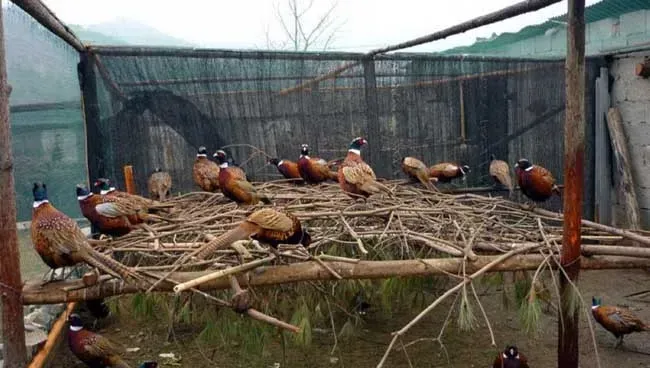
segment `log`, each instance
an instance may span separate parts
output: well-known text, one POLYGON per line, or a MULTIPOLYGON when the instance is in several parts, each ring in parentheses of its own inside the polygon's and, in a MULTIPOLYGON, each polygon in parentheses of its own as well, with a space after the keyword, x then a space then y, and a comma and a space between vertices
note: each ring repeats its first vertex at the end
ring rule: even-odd
POLYGON ((41 0, 10 0, 15 4, 31 16, 39 23, 68 44, 80 52, 84 52, 86 48, 80 39, 61 21, 55 15, 41 0))
MULTIPOLYGON (((450 273, 458 273, 462 266, 463 258, 444 258, 438 259, 381 261, 335 262, 322 261, 335 271, 344 279, 379 279, 393 277, 406 277, 436 275, 444 275, 450 273)), ((105 298, 110 296, 136 293, 142 290, 142 285, 125 284, 120 280, 113 279, 88 288, 71 290, 81 282, 73 280, 51 283, 41 287, 33 283, 25 285, 23 295, 23 303, 27 305, 34 304, 53 304, 65 302, 105 298), (64 288, 72 289, 66 292, 64 288)), ((286 265, 261 267, 245 275, 239 275, 238 280, 242 287, 275 285, 308 281, 318 281, 335 280, 335 276, 315 261, 286 265)), ((596 256, 582 259, 581 269, 637 269, 650 267, 650 260, 630 257, 605 257, 596 256)), ((493 268, 490 272, 524 270, 534 270, 546 259, 543 255, 534 254, 515 256, 493 268)), ((230 281, 226 278, 220 278, 200 285, 196 288, 203 291, 210 290, 222 290, 230 288, 230 281)), ((169 278, 178 283, 186 282, 208 274, 213 271, 202 272, 180 272, 172 273, 169 278)), ((476 261, 466 264, 466 273, 473 273, 495 260, 499 256, 479 256, 476 261)), ((165 282, 160 284, 153 290, 159 292, 172 292, 175 283, 165 282)), ((165 273, 152 273, 161 278, 165 273)))
POLYGON ((133 173, 133 169, 132 165, 125 165, 123 168, 125 184, 125 191, 130 194, 135 194, 136 192, 135 187, 135 183, 133 173))
POLYGON ((4 345, 3 353, 4 367, 17 368, 25 366, 27 356, 25 342, 25 333, 23 321, 23 308, 20 301, 22 284, 20 271, 19 250, 16 221, 16 210, 15 185, 13 167, 12 138, 9 117, 9 96, 11 87, 8 85, 4 41, 3 10, 0 8, 0 292, 2 311, 2 334, 4 345))
POLYGON ((607 116, 607 122, 614 156, 615 156, 616 169, 619 179, 618 185, 623 196, 627 223, 628 228, 635 230, 640 228, 641 219, 639 206, 637 200, 636 189, 631 171, 632 163, 629 153, 623 128, 623 121, 619 110, 615 107, 609 109, 607 116))

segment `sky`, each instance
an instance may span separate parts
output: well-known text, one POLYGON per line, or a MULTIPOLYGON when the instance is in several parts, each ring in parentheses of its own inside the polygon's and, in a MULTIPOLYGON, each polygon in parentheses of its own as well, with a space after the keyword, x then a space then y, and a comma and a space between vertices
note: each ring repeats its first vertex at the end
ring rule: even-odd
MULTIPOLYGON (((276 5, 280 8, 282 14, 287 14, 287 0, 94 0, 42 0, 64 22, 72 24, 91 25, 122 18, 138 21, 174 37, 181 38, 202 47, 215 48, 255 49, 266 48, 270 39, 275 45, 286 39, 277 17, 276 5)), ((517 1, 507 0, 339 0, 333 13, 335 17, 333 26, 337 31, 330 45, 330 50, 363 52, 376 48, 399 43, 452 26, 459 23, 511 5, 517 1)), ((545 22, 548 18, 566 13, 567 0, 549 7, 446 39, 405 50, 410 52, 421 51, 434 51, 473 43, 477 37, 489 37, 492 33, 515 32, 528 25, 545 22)), ((305 16, 306 29, 312 27, 321 15, 331 7, 332 0, 296 0, 301 7, 313 1, 312 6, 305 16)), ((586 0, 587 7, 601 0, 586 0)))

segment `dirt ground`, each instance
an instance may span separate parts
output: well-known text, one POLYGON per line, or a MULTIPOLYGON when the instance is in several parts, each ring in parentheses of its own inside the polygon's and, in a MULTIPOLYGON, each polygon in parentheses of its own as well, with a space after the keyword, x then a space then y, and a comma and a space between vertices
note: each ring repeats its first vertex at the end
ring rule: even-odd
MULTIPOLYGON (((98 332, 129 347, 140 347, 138 352, 125 354, 125 358, 135 366, 146 359, 157 359, 162 367, 327 367, 375 367, 381 358, 391 337, 390 333, 400 328, 414 317, 415 313, 405 313, 389 319, 381 318, 379 314, 370 312, 365 319, 365 323, 357 336, 347 341, 339 341, 338 348, 334 355, 329 355, 333 345, 332 335, 327 331, 315 332, 312 345, 308 348, 288 347, 284 358, 279 336, 265 347, 264 352, 253 358, 259 363, 252 364, 250 358, 237 353, 238 342, 229 342, 230 349, 201 346, 196 340, 199 329, 176 329, 176 341, 166 343, 167 323, 138 322, 123 315, 106 322, 107 326, 98 332), (159 353, 171 353, 183 358, 177 363, 158 357, 159 353)), ((401 350, 394 349, 384 367, 409 367, 409 359, 412 367, 489 367, 497 349, 491 346, 489 333, 478 309, 475 310, 479 326, 470 332, 460 332, 454 315, 442 338, 449 360, 437 342, 426 340, 407 346, 408 356, 401 350)), ((514 342, 529 359, 532 367, 556 367, 557 319, 554 313, 542 315, 541 329, 538 337, 527 336, 520 328, 517 310, 504 308, 500 294, 492 287, 482 286, 478 291, 491 323, 498 348, 514 342)), ((624 299, 624 295, 650 288, 650 272, 638 270, 614 271, 583 271, 579 284, 584 298, 590 304, 592 294, 602 296, 604 304, 613 304, 630 307, 643 320, 650 321, 650 296, 624 299)), ((619 368, 650 367, 650 340, 647 332, 626 336, 623 350, 613 350, 615 338, 593 321, 588 306, 589 318, 593 323, 601 367, 615 367, 619 368)), ((436 309, 405 336, 404 344, 419 339, 436 337, 446 316, 450 302, 436 309)), ((583 313, 580 323, 580 361, 582 367, 597 367, 597 360, 588 324, 583 313)), ((63 344, 52 365, 56 367, 84 367, 71 353, 66 344, 63 344)))

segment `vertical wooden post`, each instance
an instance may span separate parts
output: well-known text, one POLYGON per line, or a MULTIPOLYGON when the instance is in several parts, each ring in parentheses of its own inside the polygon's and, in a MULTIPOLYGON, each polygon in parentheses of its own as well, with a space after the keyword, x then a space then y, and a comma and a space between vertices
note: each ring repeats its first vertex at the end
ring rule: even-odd
POLYGON ((464 94, 463 82, 461 79, 459 82, 459 92, 460 114, 460 137, 461 143, 465 144, 467 139, 466 134, 466 119, 465 115, 464 94))
POLYGON ((585 0, 568 0, 568 17, 566 72, 565 78, 566 94, 566 111, 564 149, 564 177, 565 185, 563 197, 564 218, 563 237, 563 246, 561 256, 561 264, 567 275, 560 271, 560 300, 558 328, 558 368, 578 368, 579 356, 579 301, 571 283, 577 281, 580 268, 581 223, 583 199, 584 172, 585 106, 584 102, 585 92, 585 33, 584 14, 585 0))
POLYGON ((367 137, 365 137, 369 142, 367 150, 367 162, 373 167, 376 172, 377 176, 386 176, 390 174, 389 163, 381 161, 381 149, 383 145, 380 132, 379 111, 378 113, 379 105, 378 101, 374 59, 370 58, 363 61, 365 89, 367 128, 367 137))
POLYGON ((13 158, 9 117, 9 96, 11 89, 8 83, 5 57, 4 32, 2 8, 0 6, 0 291, 2 306, 2 321, 4 352, 4 367, 13 368, 21 368, 25 366, 27 358, 23 315, 22 294, 22 283, 20 271, 20 258, 16 222, 16 202, 14 190, 15 186, 13 171, 13 158))
POLYGON ((595 114, 595 212, 595 221, 607 225, 611 224, 611 214, 612 210, 611 195, 612 184, 610 147, 607 123, 605 118, 608 113, 610 103, 609 92, 609 74, 607 68, 601 67, 600 74, 596 81, 595 95, 596 99, 595 114))
POLYGON ((127 165, 123 167, 124 178, 125 182, 125 189, 127 193, 131 194, 135 194, 136 190, 135 189, 135 184, 133 174, 133 169, 132 165, 127 165))
POLYGON ((82 97, 85 129, 87 135, 86 140, 91 143, 87 145, 87 157, 89 177, 91 182, 99 178, 106 177, 105 169, 103 161, 103 144, 104 138, 101 134, 100 123, 100 114, 97 93, 97 86, 95 74, 95 57, 91 52, 80 53, 80 62, 78 66, 78 73, 82 97))

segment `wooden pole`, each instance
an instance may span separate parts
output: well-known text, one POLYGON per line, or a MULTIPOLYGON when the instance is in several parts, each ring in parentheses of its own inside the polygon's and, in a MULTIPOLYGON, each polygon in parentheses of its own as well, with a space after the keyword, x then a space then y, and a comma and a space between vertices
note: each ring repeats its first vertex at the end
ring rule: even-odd
POLYGON ((618 108, 614 107, 609 109, 607 116, 607 123, 609 130, 613 152, 615 157, 616 169, 618 176, 618 184, 619 192, 623 195, 624 208, 626 215, 626 223, 627 227, 633 230, 639 229, 641 220, 640 211, 637 199, 636 189, 631 170, 632 163, 627 146, 625 135, 623 131, 623 122, 618 108))
POLYGON ((558 368, 579 368, 579 302, 577 302, 577 292, 572 284, 577 282, 580 269, 581 220, 582 216, 584 177, 585 115, 585 33, 584 14, 585 0, 568 0, 567 52, 565 81, 566 91, 566 111, 564 149, 564 180, 565 188, 563 194, 564 222, 563 233, 563 244, 560 261, 565 273, 560 271, 560 298, 558 330, 558 368))
POLYGON ((127 165, 123 167, 124 178, 125 182, 125 188, 126 192, 130 194, 134 194, 136 193, 133 173, 133 169, 132 165, 127 165))
POLYGON ((87 146, 87 155, 89 178, 92 181, 98 178, 106 177, 104 161, 104 152, 103 143, 104 139, 100 125, 100 114, 97 90, 97 84, 95 72, 95 56, 91 53, 85 52, 80 54, 80 61, 78 65, 78 71, 83 104, 83 115, 87 137, 87 141, 92 143, 87 146))
POLYGON ((55 15, 41 0, 10 0, 16 5, 22 9, 32 17, 39 23, 63 40, 78 51, 81 52, 85 51, 85 46, 73 32, 62 22, 55 15))
MULTIPOLYGON (((366 131, 368 142, 366 161, 372 166, 378 167, 384 167, 377 165, 382 162, 381 153, 382 146, 384 147, 380 130, 379 109, 379 104, 377 92, 377 85, 375 71, 375 62, 372 58, 363 61, 364 77, 364 91, 366 106, 366 131)), ((390 174, 389 172, 378 170, 376 175, 382 176, 386 176, 390 174)))
POLYGON ((49 364, 53 356, 53 352, 59 345, 61 341, 61 338, 65 336, 68 315, 69 316, 73 311, 78 303, 72 302, 67 304, 66 310, 62 313, 52 326, 48 335, 48 337, 44 345, 33 358, 27 368, 43 368, 49 364))
MULTIPOLYGON (((344 279, 379 279, 393 277, 409 277, 433 275, 456 274, 463 264, 463 257, 413 260, 371 261, 360 260, 355 263, 322 260, 322 262, 344 279)), ((51 283, 41 287, 35 284, 28 283, 23 290, 23 304, 55 304, 65 302, 105 298, 110 296, 137 293, 150 286, 148 283, 144 285, 124 284, 122 280, 104 280, 95 285, 85 288, 82 280, 70 280, 62 282, 51 283)), ((314 260, 286 265, 262 267, 247 273, 238 275, 238 281, 242 287, 259 286, 267 286, 308 281, 321 281, 336 280, 334 274, 314 260)), ((637 257, 591 256, 583 259, 579 266, 583 269, 638 269, 650 267, 650 259, 637 257)), ((533 270, 546 260, 545 256, 537 254, 515 256, 493 268, 490 272, 533 270)), ((196 279, 214 271, 201 272, 175 272, 168 277, 175 282, 161 282, 153 290, 159 292, 172 292, 175 283, 181 283, 196 279)), ((197 286, 201 291, 230 289, 229 278, 218 278, 197 286)), ((478 256, 476 260, 465 265, 466 273, 474 273, 500 256, 478 256)), ((162 277, 167 272, 149 272, 157 277, 162 277)))
POLYGON ((21 368, 25 366, 27 358, 23 317, 22 296, 22 283, 20 271, 20 257, 16 223, 16 212, 15 185, 13 171, 13 160, 10 125, 9 120, 9 97, 11 90, 7 78, 2 7, 0 7, 0 286, 2 306, 2 324, 4 349, 3 353, 4 361, 4 367, 13 368, 21 368))

